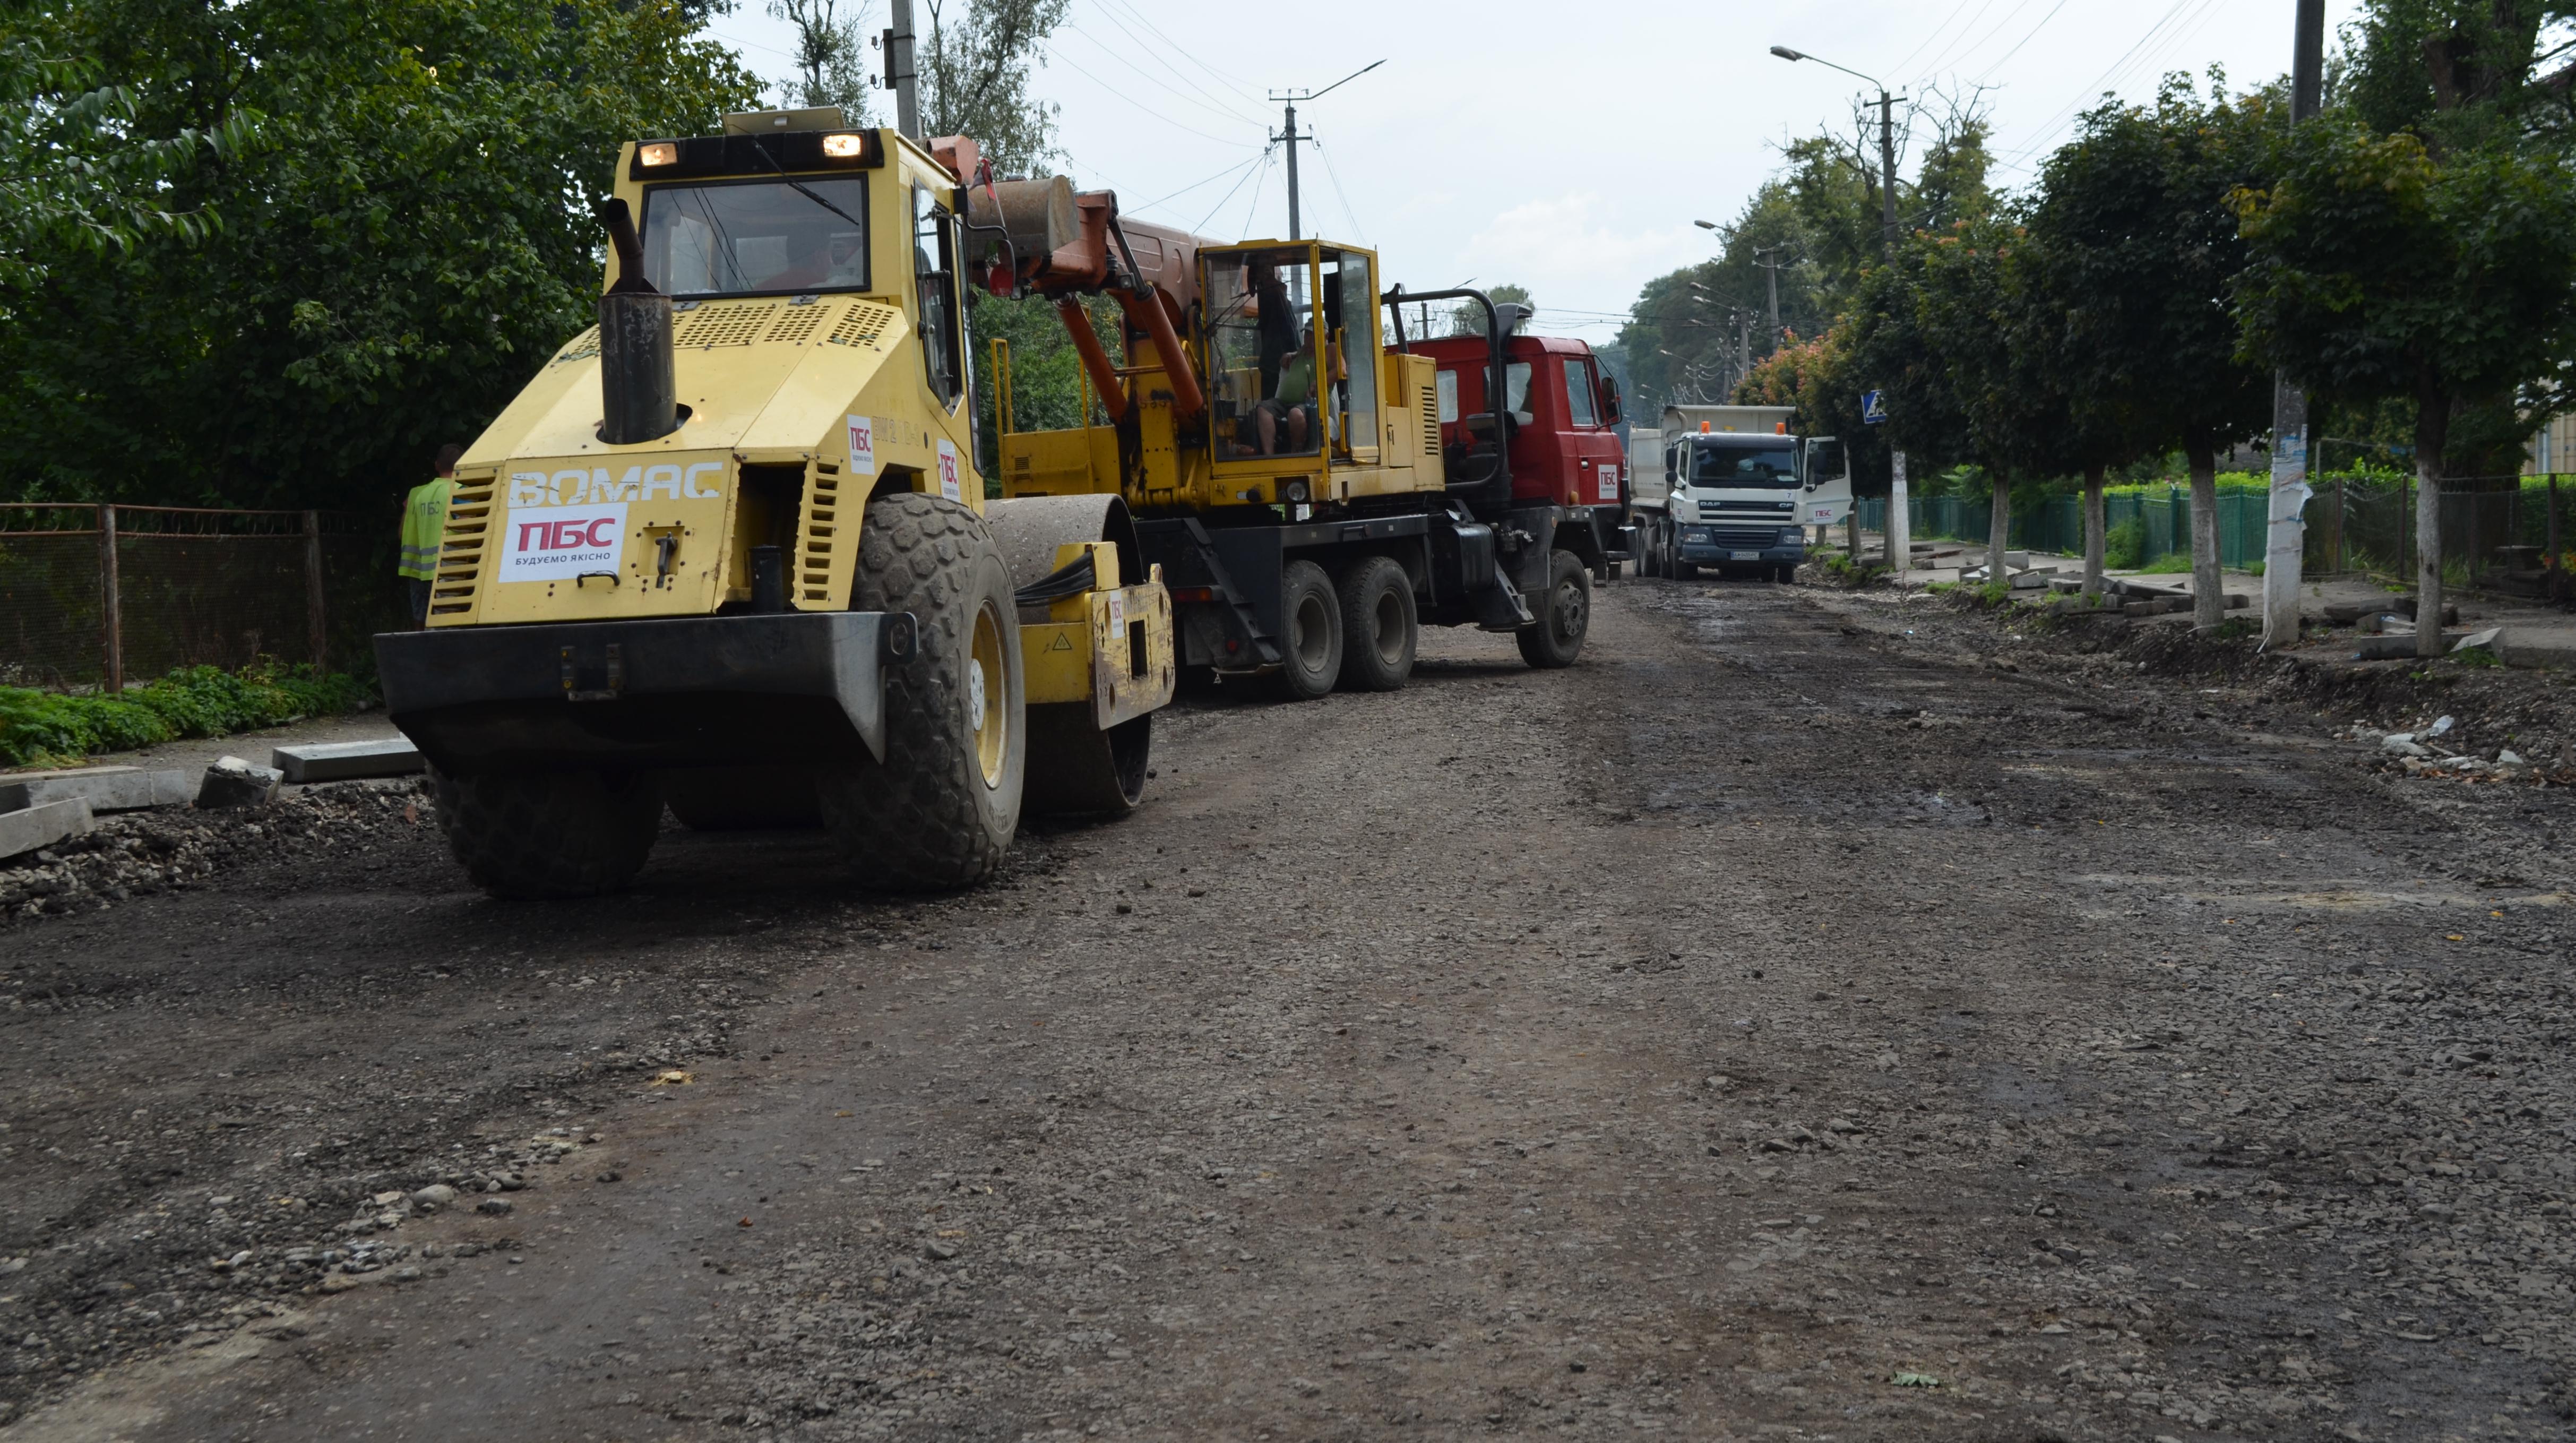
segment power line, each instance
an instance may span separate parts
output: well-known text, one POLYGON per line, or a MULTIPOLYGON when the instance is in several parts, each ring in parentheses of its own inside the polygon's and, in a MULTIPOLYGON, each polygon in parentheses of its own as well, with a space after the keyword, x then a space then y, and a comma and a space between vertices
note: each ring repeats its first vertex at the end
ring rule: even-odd
MULTIPOLYGON (((1213 218, 1231 199, 1234 194, 1240 191, 1245 180, 1251 176, 1239 177, 1234 185, 1210 210, 1201 220, 1190 228, 1193 233, 1202 231, 1213 218)), ((1272 148, 1266 146, 1262 153, 1255 158, 1255 164, 1265 171, 1272 154, 1272 148)))
POLYGON ((1202 180, 1191 184, 1158 199, 1132 207, 1136 211, 1140 212, 1160 206, 1171 200, 1259 163, 1265 157, 1257 156, 1251 159, 1228 167, 1202 180))
POLYGON ((2057 4, 1999 59, 1976 78, 1973 84, 1981 85, 2003 67, 2065 7, 2067 0, 2058 0, 2057 4))
POLYGON ((1127 0, 1108 0, 1134 18, 1156 37, 1163 50, 1178 54, 1246 101, 1257 101, 1258 97, 1252 93, 1252 82, 1229 74, 1209 65, 1190 50, 1172 41, 1164 31, 1127 0))
POLYGON ((1918 43, 1916 47, 1890 69, 1890 74, 1901 74, 1915 57, 1921 53, 1944 34, 1972 0, 1960 0, 1947 17, 1918 43))
POLYGON ((1254 188, 1251 200, 1248 206, 1244 223, 1239 231, 1238 240, 1248 239, 1253 217, 1257 212, 1262 184, 1269 170, 1269 153, 1266 149, 1263 158, 1264 163, 1254 172, 1254 188))
POLYGON ((1313 138, 1310 131, 1310 138, 1319 157, 1323 159, 1327 169, 1328 177, 1351 225, 1353 234, 1366 244, 1373 248, 1374 244, 1360 224, 1341 186, 1329 155, 1319 138, 1313 138))
POLYGON ((1217 116, 1221 119, 1246 124, 1260 124, 1260 121, 1181 92, 1159 77, 1146 71, 1118 49, 1103 43, 1076 24, 1068 22, 1064 28, 1082 37, 1134 72, 1147 83, 1156 86, 1173 97, 1217 116))
POLYGON ((2120 82, 2143 52, 2150 58, 2161 54, 2186 32, 2182 26, 2167 30, 2188 9, 2196 4, 2201 7, 2200 20, 2205 21, 2214 11, 2217 0, 2174 0, 2174 5, 2097 79, 2051 116, 2032 143, 1998 155, 1999 167, 2027 171, 2030 158, 2050 148, 2059 134, 2080 115, 2086 105, 2120 82), (2148 52, 2151 42, 2157 48, 2148 52))
POLYGON ((1248 142, 1227 139, 1179 122, 1145 105, 1123 90, 1110 86, 1059 52, 1053 58, 1060 60, 1069 68, 1116 98, 1169 126, 1218 143, 1243 148, 1252 148, 1248 142))
MULTIPOLYGON (((1222 109, 1226 109, 1222 100, 1184 75, 1164 57, 1171 52, 1187 53, 1141 14, 1137 15, 1138 20, 1155 38, 1150 42, 1136 34, 1116 12, 1104 7, 1101 13, 1124 32, 1176 78, 1222 109)), ((1258 120, 1228 109, 1233 118, 1248 124, 1260 124, 1258 120)))
POLYGON ((1938 52, 1923 68, 1926 73, 1937 72, 1960 48, 1961 43, 1972 33, 1988 11, 1992 9, 1995 0, 1984 0, 1975 14, 1971 16, 1955 37, 1938 52))
POLYGON ((1935 72, 1955 59, 1968 59, 1976 50, 2001 33, 2014 17, 2030 7, 2030 0, 2017 0, 2010 10, 2004 10, 2002 21, 1997 21, 1983 39, 1968 39, 1968 33, 1976 30, 1976 22, 1986 19, 1986 12, 1995 6, 1990 0, 1976 15, 1976 20, 1968 23, 1953 44, 1947 44, 1924 70, 1935 72))

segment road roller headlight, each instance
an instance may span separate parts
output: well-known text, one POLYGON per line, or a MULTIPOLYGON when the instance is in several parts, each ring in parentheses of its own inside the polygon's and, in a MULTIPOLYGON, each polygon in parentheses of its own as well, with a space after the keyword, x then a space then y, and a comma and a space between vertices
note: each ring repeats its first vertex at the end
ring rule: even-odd
POLYGON ((1290 503, 1303 503, 1309 500, 1308 483, 1302 479, 1287 481, 1280 489, 1281 500, 1290 503))

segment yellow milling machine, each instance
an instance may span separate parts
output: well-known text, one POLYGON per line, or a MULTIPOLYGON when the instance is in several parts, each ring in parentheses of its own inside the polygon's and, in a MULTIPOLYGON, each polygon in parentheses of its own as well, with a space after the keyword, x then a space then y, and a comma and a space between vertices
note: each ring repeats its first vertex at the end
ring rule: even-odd
POLYGON ((973 140, 918 142, 823 109, 728 116, 722 135, 629 143, 600 216, 613 242, 599 322, 550 358, 460 460, 426 628, 375 639, 389 714, 430 761, 442 828, 477 884, 503 896, 578 896, 623 887, 645 863, 665 808, 691 828, 823 825, 869 887, 900 890, 970 886, 992 875, 1025 811, 1118 814, 1138 804, 1149 760, 1151 715, 1174 691, 1172 605, 1117 495, 987 501, 976 458, 970 360, 962 332, 965 185, 980 169, 973 140))

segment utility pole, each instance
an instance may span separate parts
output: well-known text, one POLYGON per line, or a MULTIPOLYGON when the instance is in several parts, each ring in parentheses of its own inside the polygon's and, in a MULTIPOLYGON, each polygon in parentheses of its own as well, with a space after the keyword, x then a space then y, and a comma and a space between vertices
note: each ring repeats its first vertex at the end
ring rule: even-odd
POLYGON ((1776 256, 1784 247, 1780 245, 1753 248, 1757 264, 1765 269, 1768 294, 1769 319, 1772 344, 1776 347, 1784 338, 1780 315, 1777 279, 1777 271, 1781 268, 1778 262, 1761 260, 1765 254, 1776 256))
POLYGON ((890 26, 882 33, 881 44, 884 60, 883 88, 896 90, 898 130, 906 136, 918 140, 922 138, 917 97, 914 32, 911 0, 890 0, 890 26))
MULTIPOLYGON (((1896 175, 1892 118, 1894 101, 1900 98, 1892 95, 1882 81, 1783 45, 1773 45, 1770 54, 1792 62, 1811 60, 1868 82, 1878 89, 1880 120, 1880 175, 1883 253, 1892 262, 1898 237, 1895 195, 1896 175)), ((1887 564, 1901 584, 1910 553, 1905 459, 1902 450, 1892 450, 1888 523, 1885 532, 1887 564)), ((1853 561, 1859 561, 1859 511, 1855 504, 1848 525, 1848 545, 1853 561)))
MULTIPOLYGON (((2295 645, 2300 637, 2299 591, 2302 580, 2304 540, 2303 508, 2312 493, 2308 483, 2308 415, 2306 394, 2285 375, 2276 371, 2274 417, 2264 582, 2264 648, 2295 645)), ((2294 125, 2312 118, 2321 107, 2324 0, 2296 0, 2291 115, 2294 125)), ((2418 627, 2439 627, 2439 618, 2418 619, 2418 627)))
POLYGON ((1286 144, 1286 178, 1289 221, 1288 239, 1302 239, 1298 147, 1301 141, 1311 143, 1315 138, 1312 131, 1300 133, 1297 126, 1296 102, 1318 98, 1386 63, 1381 59, 1320 90, 1287 89, 1267 92, 1268 99, 1285 103, 1284 128, 1268 136, 1272 142, 1286 144))

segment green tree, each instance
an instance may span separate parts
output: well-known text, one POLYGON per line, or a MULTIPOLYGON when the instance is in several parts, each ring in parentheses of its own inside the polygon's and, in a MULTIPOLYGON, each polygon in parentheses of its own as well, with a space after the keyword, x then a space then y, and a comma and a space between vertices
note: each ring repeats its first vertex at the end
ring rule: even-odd
MULTIPOLYGON (((1453 306, 1448 317, 1448 334, 1452 336, 1484 336, 1490 323, 1483 307, 1471 301, 1462 301, 1453 306)), ((1535 306, 1528 288, 1515 283, 1502 283, 1486 289, 1486 296, 1497 306, 1515 304, 1525 307, 1535 306)), ((1514 334, 1526 331, 1529 318, 1525 315, 1511 327, 1514 334)))
POLYGON ((47 282, 50 257, 130 252, 137 244, 159 236, 192 243, 221 223, 211 210, 171 210, 165 203, 173 185, 193 174, 202 162, 237 155, 252 132, 252 115, 238 112, 207 130, 186 126, 167 136, 135 135, 135 95, 127 86, 98 84, 99 66, 87 58, 47 54, 30 36, 0 36, 0 293, 33 291, 47 282))
POLYGON ((40 15, 29 37, 48 53, 94 56, 102 80, 132 97, 120 135, 145 145, 223 132, 261 116, 258 142, 167 180, 159 210, 220 214, 224 225, 190 243, 174 230, 50 262, 46 285, 0 315, 0 426, 42 441, 0 459, 0 494, 245 505, 386 504, 422 474, 439 442, 471 437, 565 338, 589 321, 598 284, 600 240, 587 203, 607 191, 620 142, 640 135, 709 133, 723 111, 757 104, 757 82, 675 6, 619 0, 559 0, 544 7, 410 0, 351 6, 314 0, 245 0, 225 6, 173 6, 153 0, 88 0, 40 15))
POLYGON ((2080 415, 2102 440, 2104 463, 2139 452, 2179 449, 2186 460, 2192 496, 2195 615, 2200 625, 2223 618, 2214 461, 2219 450, 2269 428, 2271 378, 2239 351, 2238 327, 2227 288, 2248 261, 2229 196, 2262 177, 2276 109, 2261 95, 2231 101, 2216 79, 2205 102, 2187 77, 2174 75, 2147 106, 2106 105, 2084 115, 2078 136, 2045 163, 2030 217, 2047 255, 2066 268, 2046 290, 2064 309, 2056 355, 2073 370, 2083 402, 2080 415))
POLYGON ((925 0, 928 27, 915 46, 919 101, 925 136, 966 135, 975 138, 997 174, 1037 174, 1054 153, 1055 104, 1037 99, 1031 88, 1033 69, 1043 61, 1044 43, 1064 21, 1071 0, 925 0))
POLYGON ((864 29, 867 10, 864 0, 844 8, 835 0, 771 0, 767 13, 786 22, 795 30, 795 73, 780 85, 784 103, 792 107, 838 107, 852 125, 869 124, 874 81, 867 58, 869 41, 864 29))
POLYGON ((2352 404, 2399 396, 2413 401, 2418 482, 2419 653, 2439 654, 2443 546, 2438 507, 2451 430, 2462 410, 2484 400, 2543 414, 2561 403, 2567 360, 2576 346, 2576 178, 2558 155, 2526 146, 2496 143, 2437 156, 2414 134, 2377 135, 2355 119, 2329 116, 2301 126, 2283 142, 2277 181, 2235 196, 2253 263, 2235 288, 2246 350, 2273 360, 2301 384, 2352 404))

